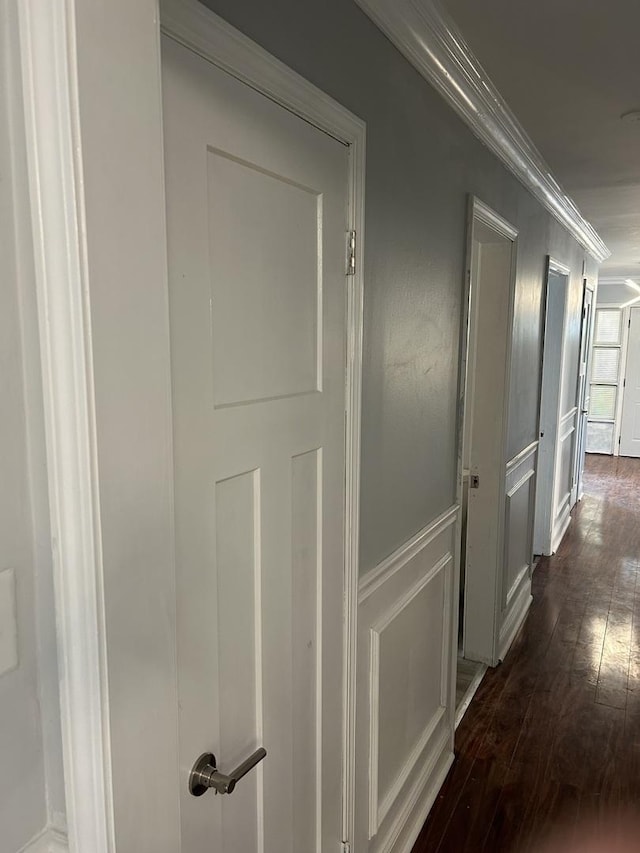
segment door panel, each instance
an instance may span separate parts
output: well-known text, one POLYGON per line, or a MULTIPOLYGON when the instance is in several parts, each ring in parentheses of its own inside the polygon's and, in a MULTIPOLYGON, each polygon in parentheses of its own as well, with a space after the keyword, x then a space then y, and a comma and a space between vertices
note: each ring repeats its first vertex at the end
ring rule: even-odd
POLYGON ((165 37, 162 47, 174 442, 182 836, 183 853, 276 853, 336 849, 341 835, 342 661, 344 518, 345 234, 347 227, 348 148, 171 40, 165 37), (261 745, 268 751, 265 759, 241 780, 231 795, 192 797, 186 788, 190 768, 202 752, 214 752, 221 772, 228 772, 261 745))
POLYGON ((476 221, 474 225, 474 242, 473 255, 477 258, 471 285, 476 328, 474 353, 469 363, 474 374, 473 394, 464 418, 471 419, 469 438, 469 472, 471 478, 477 478, 468 493, 465 558, 463 655, 467 659, 495 665, 501 608, 500 593, 502 586, 504 528, 501 519, 504 503, 505 461, 505 402, 508 385, 506 370, 512 331, 510 327, 511 289, 514 242, 489 231, 485 233, 476 221))
POLYGON ((219 268, 233 272, 233 288, 226 277, 212 277, 213 326, 214 403, 217 407, 318 391, 318 330, 321 326, 319 295, 322 253, 318 246, 318 236, 322 221, 322 195, 314 191, 291 183, 285 175, 266 174, 255 165, 236 161, 223 152, 208 150, 207 155, 207 184, 211 256, 219 268))

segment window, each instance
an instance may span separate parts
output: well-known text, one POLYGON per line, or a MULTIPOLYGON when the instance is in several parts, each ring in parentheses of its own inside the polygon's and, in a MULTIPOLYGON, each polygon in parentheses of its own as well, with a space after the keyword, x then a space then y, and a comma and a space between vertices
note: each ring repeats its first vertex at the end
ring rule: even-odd
POLYGON ((621 366, 622 328, 622 310, 618 308, 602 308, 595 311, 595 320, 594 341, 592 354, 590 384, 590 400, 588 414, 587 439, 587 452, 613 454, 614 447, 615 424, 621 366))

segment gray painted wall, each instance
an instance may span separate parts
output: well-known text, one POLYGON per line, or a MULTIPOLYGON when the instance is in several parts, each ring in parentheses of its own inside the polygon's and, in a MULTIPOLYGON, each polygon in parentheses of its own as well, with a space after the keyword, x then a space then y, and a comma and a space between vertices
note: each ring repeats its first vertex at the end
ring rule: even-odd
MULTIPOLYGON (((536 438, 543 281, 547 252, 571 267, 571 304, 575 307, 582 285, 583 249, 491 154, 353 2, 346 0, 205 0, 209 7, 367 122, 367 151, 361 532, 361 571, 371 568, 454 502, 456 461, 456 400, 461 299, 464 263, 467 195, 473 192, 519 229, 508 453, 512 457, 536 438)), ((578 341, 572 341, 571 365, 577 364, 578 341)))

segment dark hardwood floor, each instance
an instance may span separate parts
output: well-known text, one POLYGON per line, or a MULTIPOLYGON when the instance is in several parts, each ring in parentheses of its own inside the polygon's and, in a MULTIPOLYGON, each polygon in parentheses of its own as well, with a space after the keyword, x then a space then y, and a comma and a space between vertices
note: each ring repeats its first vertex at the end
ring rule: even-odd
POLYGON ((588 819, 602 820, 624 809, 640 810, 640 585, 638 578, 640 555, 640 459, 587 456, 585 496, 573 513, 573 520, 556 556, 541 559, 533 578, 534 601, 527 620, 503 664, 487 674, 456 734, 456 759, 412 853, 455 853, 487 851, 526 851, 552 826, 562 823, 568 830, 588 819))

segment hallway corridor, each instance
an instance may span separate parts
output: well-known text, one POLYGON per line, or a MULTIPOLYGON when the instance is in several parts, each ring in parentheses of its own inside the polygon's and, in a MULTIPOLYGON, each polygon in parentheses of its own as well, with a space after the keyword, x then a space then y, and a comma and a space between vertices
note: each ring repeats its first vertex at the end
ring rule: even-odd
POLYGON ((534 600, 529 617, 502 666, 488 672, 456 735, 456 760, 412 853, 473 853, 530 850, 531 841, 559 820, 572 826, 578 820, 634 804, 640 811, 640 586, 637 582, 640 554, 640 460, 587 455, 584 498, 573 512, 573 521, 556 556, 541 559, 533 579, 534 600))

